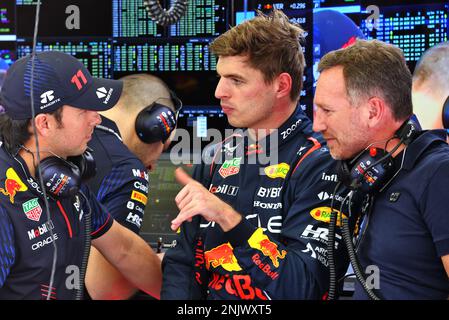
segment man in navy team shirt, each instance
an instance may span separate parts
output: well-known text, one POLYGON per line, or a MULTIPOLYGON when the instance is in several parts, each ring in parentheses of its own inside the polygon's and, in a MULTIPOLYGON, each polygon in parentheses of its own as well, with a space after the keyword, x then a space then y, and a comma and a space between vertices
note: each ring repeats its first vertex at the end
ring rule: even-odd
POLYGON ((84 66, 72 56, 58 52, 45 52, 34 55, 34 75, 31 56, 27 56, 15 62, 8 71, 1 93, 1 102, 7 113, 0 116, 1 139, 0 144, 0 299, 75 299, 79 287, 73 283, 83 283, 74 270, 82 270, 86 233, 90 229, 93 244, 130 282, 158 298, 161 284, 160 260, 147 244, 135 234, 114 221, 110 215, 84 184, 75 183, 84 170, 82 165, 89 162, 80 161, 80 169, 75 169, 67 158, 84 154, 94 129, 101 121, 97 111, 105 110, 115 105, 122 91, 121 81, 93 78, 84 66), (44 199, 42 187, 39 183, 37 165, 39 165, 48 199, 44 199), (33 95, 35 132, 31 124, 31 91, 33 95), (91 220, 90 228, 85 222, 90 212, 91 220), (54 257, 56 261, 55 268, 51 267, 54 257), (45 214, 48 202, 49 217, 45 214), (35 145, 39 141, 39 150, 35 145))
MULTIPOLYGON (((89 145, 93 150, 94 157, 99 165, 95 177, 88 181, 88 185, 97 198, 108 210, 115 220, 130 230, 138 234, 143 223, 145 206, 150 185, 148 179, 148 171, 153 169, 163 150, 172 142, 170 138, 174 131, 175 122, 166 132, 156 131, 141 138, 135 122, 144 117, 149 121, 148 128, 155 124, 163 124, 162 113, 174 116, 181 106, 181 102, 162 80, 152 75, 143 73, 126 76, 120 79, 123 83, 123 91, 117 104, 111 109, 101 112, 102 122, 95 129, 89 145)), ((87 275, 88 293, 94 299, 127 299, 136 291, 135 287, 126 280, 94 247, 91 251, 87 275), (89 286, 90 279, 95 279, 95 286, 89 286)))
MULTIPOLYGON (((449 148, 446 142, 446 132, 442 130, 423 131, 411 130, 404 135, 399 131, 413 114, 411 94, 412 78, 401 50, 394 46, 376 40, 370 41, 359 40, 347 48, 330 52, 321 59, 318 69, 321 73, 317 85, 315 96, 314 130, 321 132, 327 141, 332 158, 342 160, 343 176, 353 175, 348 180, 356 193, 367 192, 374 200, 363 229, 358 253, 363 270, 369 266, 378 269, 378 284, 373 291, 378 297, 388 299, 447 299, 449 295, 449 215, 447 209, 447 202, 449 198, 449 148), (379 190, 370 190, 366 180, 354 178, 358 175, 366 177, 369 163, 365 162, 365 171, 357 165, 369 156, 374 157, 376 153, 390 155, 380 162, 376 175, 381 171, 389 171, 391 176, 383 184, 379 190)), ((356 283, 354 299, 366 299, 367 295, 361 285, 356 283)))

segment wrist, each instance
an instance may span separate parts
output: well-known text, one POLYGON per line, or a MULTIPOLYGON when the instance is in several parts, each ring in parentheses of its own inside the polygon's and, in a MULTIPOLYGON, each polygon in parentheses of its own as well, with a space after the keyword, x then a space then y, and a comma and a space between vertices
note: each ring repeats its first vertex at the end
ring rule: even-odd
POLYGON ((232 207, 228 206, 226 208, 220 216, 220 221, 217 221, 217 222, 225 233, 232 229, 241 222, 242 218, 242 217, 239 213, 232 209, 232 207))

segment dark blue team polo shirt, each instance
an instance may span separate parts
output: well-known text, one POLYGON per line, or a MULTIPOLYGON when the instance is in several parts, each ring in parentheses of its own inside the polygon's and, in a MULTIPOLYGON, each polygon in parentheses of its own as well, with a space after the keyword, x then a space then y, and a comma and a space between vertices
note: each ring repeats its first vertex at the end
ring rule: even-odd
POLYGON ((93 150, 93 154, 97 164, 97 173, 93 179, 88 182, 90 188, 97 198, 108 210, 115 220, 134 232, 138 234, 142 224, 149 186, 147 170, 142 163, 127 147, 122 141, 119 130, 114 122, 107 118, 102 117, 102 124, 95 129, 89 145, 93 150))
POLYGON ((73 283, 76 270, 80 270, 84 251, 85 225, 86 213, 91 210, 92 237, 96 238, 108 231, 113 221, 85 185, 81 188, 90 205, 79 195, 64 199, 58 199, 48 198, 50 217, 48 221, 43 196, 39 186, 31 176, 22 159, 18 156, 14 159, 2 148, 0 148, 0 299, 45 299, 50 291, 50 299, 74 299, 76 291, 73 283), (56 266, 53 286, 49 287, 54 251, 53 242, 57 247, 56 266))
MULTIPOLYGON (((447 299, 449 295, 449 280, 442 263, 441 257, 449 254, 449 147, 446 143, 446 133, 443 129, 424 132, 395 159, 398 169, 405 151, 403 167, 390 185, 381 193, 376 196, 373 210, 370 216, 365 237, 362 242, 359 250, 361 263, 365 269, 369 265, 377 266, 380 272, 379 293, 384 299, 447 299)), ((354 299, 365 299, 368 297, 357 282, 354 299)))

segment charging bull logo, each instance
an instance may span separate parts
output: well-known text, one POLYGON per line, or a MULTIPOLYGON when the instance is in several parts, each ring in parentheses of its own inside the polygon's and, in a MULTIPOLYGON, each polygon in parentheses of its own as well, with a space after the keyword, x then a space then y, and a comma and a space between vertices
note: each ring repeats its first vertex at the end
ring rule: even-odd
POLYGON ((270 240, 264 233, 263 235, 263 230, 259 227, 253 234, 248 241, 249 244, 252 248, 260 250, 265 256, 269 257, 275 267, 279 267, 279 263, 278 259, 284 259, 287 253, 285 250, 278 251, 278 245, 270 240))
POLYGON ((205 252, 206 264, 206 268, 210 270, 210 267, 217 268, 220 266, 224 269, 230 272, 233 271, 240 271, 243 269, 239 265, 236 258, 233 253, 233 249, 229 242, 205 252))
POLYGON ((23 183, 16 173, 13 168, 9 168, 6 172, 6 177, 5 184, 4 188, 0 188, 0 192, 4 195, 9 197, 11 203, 14 204, 14 198, 17 192, 23 192, 28 190, 27 186, 23 183))

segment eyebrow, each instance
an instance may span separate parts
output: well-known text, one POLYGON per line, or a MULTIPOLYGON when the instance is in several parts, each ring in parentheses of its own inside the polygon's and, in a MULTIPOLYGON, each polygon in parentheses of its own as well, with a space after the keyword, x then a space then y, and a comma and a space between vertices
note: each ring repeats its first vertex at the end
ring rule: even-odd
POLYGON ((234 78, 245 79, 245 77, 239 74, 234 73, 220 74, 217 71, 217 76, 228 78, 234 78))

